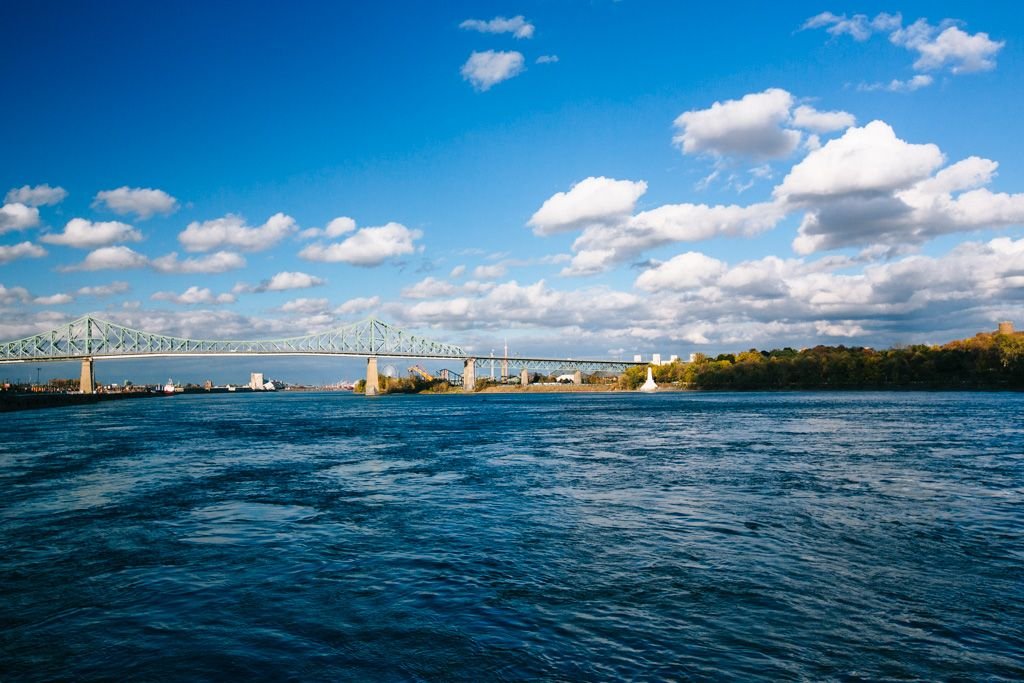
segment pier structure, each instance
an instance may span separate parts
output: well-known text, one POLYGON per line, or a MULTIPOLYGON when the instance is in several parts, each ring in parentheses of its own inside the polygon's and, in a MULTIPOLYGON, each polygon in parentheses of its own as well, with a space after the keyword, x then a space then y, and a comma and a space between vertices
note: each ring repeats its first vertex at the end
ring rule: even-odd
MULTIPOLYGON (((193 356, 221 356, 308 355, 361 357, 367 359, 366 395, 372 396, 380 392, 378 358, 406 358, 463 362, 462 386, 464 391, 470 392, 476 389, 476 378, 498 359, 476 357, 457 345, 435 341, 407 332, 385 322, 372 318, 327 331, 303 336, 268 340, 202 340, 144 332, 90 316, 84 316, 67 324, 26 338, 0 343, 0 364, 81 360, 81 393, 93 393, 95 389, 94 361, 133 358, 193 356)), ((523 387, 529 383, 530 372, 573 372, 574 384, 582 384, 583 373, 603 372, 616 373, 643 362, 632 361, 543 358, 508 358, 507 351, 501 362, 502 373, 506 378, 513 369, 519 369, 523 387)))

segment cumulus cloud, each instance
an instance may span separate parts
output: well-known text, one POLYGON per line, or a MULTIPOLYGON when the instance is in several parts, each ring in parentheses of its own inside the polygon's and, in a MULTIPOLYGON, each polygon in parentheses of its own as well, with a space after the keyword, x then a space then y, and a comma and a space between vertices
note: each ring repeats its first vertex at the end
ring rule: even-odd
POLYGON ((846 246, 885 246, 899 250, 943 234, 1024 223, 1024 194, 994 193, 983 187, 991 182, 998 165, 993 161, 973 156, 942 168, 946 158, 935 144, 912 144, 898 138, 892 128, 882 121, 874 121, 861 128, 851 128, 842 137, 828 142, 791 169, 774 194, 790 211, 805 210, 793 248, 803 254, 846 246))
POLYGON ((33 207, 59 204, 68 195, 67 191, 61 187, 52 187, 47 184, 32 186, 27 185, 12 189, 6 194, 5 203, 18 203, 33 207))
POLYGON ((876 31, 890 31, 899 29, 902 23, 902 18, 900 14, 879 13, 874 19, 869 19, 866 15, 858 14, 849 17, 845 14, 837 15, 827 11, 810 18, 802 25, 802 29, 824 28, 830 35, 837 36, 847 34, 859 42, 866 41, 876 31))
MULTIPOLYGON (((802 29, 823 28, 835 37, 846 33, 858 41, 865 41, 875 33, 886 33, 891 43, 917 53, 918 57, 912 67, 917 71, 929 71, 946 69, 953 74, 959 74, 990 70, 996 67, 995 57, 1005 45, 1005 41, 995 41, 985 32, 970 34, 959 27, 955 21, 947 19, 937 25, 933 25, 923 18, 906 27, 902 26, 902 17, 898 14, 892 15, 883 13, 870 20, 866 15, 836 15, 830 12, 824 12, 807 20, 802 29)), ((896 91, 908 91, 929 85, 931 81, 925 82, 912 79, 908 81, 893 80, 887 87, 870 88, 896 91)))
POLYGON ((496 34, 509 33, 518 39, 527 39, 532 38, 536 27, 527 21, 524 16, 519 15, 511 18, 499 17, 489 20, 468 19, 464 21, 459 25, 461 29, 476 31, 482 33, 496 34))
POLYGON ((535 61, 536 64, 543 64, 556 63, 560 61, 558 55, 542 55, 537 57, 535 61))
POLYGON ((220 218, 202 222, 192 222, 178 236, 178 240, 189 252, 205 252, 224 247, 232 247, 245 251, 255 252, 271 248, 287 236, 296 231, 297 225, 292 217, 279 212, 272 216, 260 227, 249 227, 241 216, 230 214, 220 218))
POLYGON ((9 288, 0 283, 0 304, 7 305, 14 303, 26 303, 31 300, 31 296, 27 289, 23 287, 17 286, 9 288))
POLYGON ((41 246, 25 241, 20 243, 12 245, 4 245, 0 246, 0 265, 5 264, 20 258, 39 258, 48 254, 41 246))
POLYGON ((229 293, 215 294, 208 288, 203 288, 196 286, 191 286, 180 294, 174 292, 164 291, 156 292, 150 298, 159 301, 166 301, 182 305, 213 304, 229 304, 235 302, 235 296, 229 293))
POLYGON ((648 189, 645 182, 621 181, 605 178, 589 178, 578 183, 568 192, 560 192, 548 199, 531 219, 530 224, 536 234, 551 234, 560 231, 583 228, 582 234, 573 243, 574 255, 570 264, 561 272, 565 275, 587 275, 601 272, 630 259, 646 250, 674 242, 698 241, 718 236, 750 236, 773 227, 785 214, 779 202, 754 204, 746 207, 734 205, 672 204, 633 214, 637 199, 648 189))
POLYGON ((148 258, 126 246, 109 246, 96 249, 90 252, 81 263, 62 267, 62 271, 88 271, 118 269, 135 269, 145 267, 148 263, 148 258))
POLYGON ((904 80, 894 79, 886 83, 862 83, 857 86, 857 90, 869 92, 881 90, 891 92, 913 92, 922 88, 930 86, 934 83, 934 79, 931 75, 923 74, 918 74, 909 79, 904 80))
POLYGON ((67 304, 74 301, 74 297, 66 293, 58 293, 53 295, 43 296, 37 296, 32 300, 34 304, 46 306, 67 304))
POLYGON ((46 243, 67 246, 84 249, 89 249, 121 242, 137 242, 142 240, 142 234, 130 225, 116 221, 104 222, 94 222, 80 218, 73 218, 66 225, 63 232, 43 235, 40 240, 46 243))
POLYGON ((431 276, 428 276, 422 280, 401 290, 401 297, 408 299, 426 299, 453 295, 458 289, 454 284, 431 276))
POLYGON ((524 56, 518 51, 499 51, 489 50, 482 52, 473 52, 460 70, 463 79, 467 81, 480 93, 488 90, 495 85, 518 75, 524 70, 524 56))
POLYGON ((422 236, 422 231, 410 229, 399 223, 391 222, 383 226, 362 228, 342 242, 327 244, 316 243, 308 246, 298 253, 300 257, 311 261, 328 262, 342 262, 364 267, 377 266, 391 258, 414 253, 416 249, 414 242, 422 236))
POLYGON ((503 263, 483 265, 474 268, 473 277, 478 280, 494 280, 503 277, 507 272, 507 265, 503 263))
POLYGON ((271 291, 283 291, 295 289, 304 289, 323 285, 326 281, 321 278, 302 272, 283 271, 276 274, 271 278, 254 286, 243 283, 239 283, 232 289, 235 294, 246 292, 261 293, 271 291))
POLYGON ((684 112, 677 117, 674 124, 678 132, 673 140, 687 154, 705 153, 722 156, 735 155, 766 159, 786 157, 795 150, 801 139, 801 132, 784 127, 790 124, 790 111, 793 105, 793 96, 788 92, 778 88, 771 88, 763 92, 747 94, 738 100, 717 101, 709 108, 684 112))
POLYGON ((670 290, 682 290, 698 288, 715 281, 725 273, 727 266, 724 262, 693 251, 681 254, 642 273, 637 279, 635 284, 638 288, 649 291, 670 290))
POLYGON ((0 209, 0 234, 16 230, 22 230, 34 227, 39 224, 39 212, 37 208, 26 206, 24 203, 14 202, 3 205, 0 209))
POLYGON ((219 251, 205 256, 180 259, 175 251, 164 256, 153 259, 150 265, 156 270, 163 273, 179 273, 206 274, 227 272, 245 267, 246 263, 245 258, 235 252, 219 251))
POLYGON ((336 238, 355 230, 356 224, 352 218, 346 216, 342 216, 331 220, 323 229, 319 228, 311 228, 301 231, 298 236, 301 239, 309 239, 325 237, 328 238, 336 238))
POLYGON ((350 315, 365 312, 377 308, 380 304, 380 298, 376 296, 372 297, 361 297, 349 299, 340 305, 335 309, 335 313, 342 315, 350 315))
POLYGON ((128 292, 131 286, 126 282, 122 281, 116 281, 107 285, 85 286, 78 289, 77 294, 80 296, 105 297, 128 292))
POLYGON ((98 192, 95 197, 93 204, 94 208, 105 208, 120 215, 135 214, 139 220, 145 220, 157 214, 170 214, 178 209, 178 200, 162 190, 149 188, 132 188, 125 186, 116 189, 98 192))
POLYGON ((913 65, 916 70, 924 71, 935 70, 947 67, 951 73, 956 74, 984 71, 995 68, 995 57, 1005 45, 1005 41, 993 41, 987 33, 981 32, 971 35, 956 26, 932 26, 924 19, 920 19, 911 25, 895 31, 890 35, 891 42, 917 52, 920 56, 913 65))
POLYGON ((792 125, 798 128, 809 130, 816 133, 823 133, 847 129, 856 123, 854 115, 844 111, 819 111, 808 105, 797 106, 792 115, 792 125))
POLYGON ((305 315, 309 315, 322 312, 326 310, 328 306, 328 300, 325 298, 297 298, 286 302, 280 307, 280 311, 287 313, 295 313, 305 315))
POLYGON ((621 222, 634 211, 637 201, 647 190, 647 183, 643 181, 618 180, 601 176, 587 178, 575 184, 566 192, 559 192, 546 200, 530 219, 528 223, 537 235, 547 235, 584 228, 593 225, 613 225, 621 222))

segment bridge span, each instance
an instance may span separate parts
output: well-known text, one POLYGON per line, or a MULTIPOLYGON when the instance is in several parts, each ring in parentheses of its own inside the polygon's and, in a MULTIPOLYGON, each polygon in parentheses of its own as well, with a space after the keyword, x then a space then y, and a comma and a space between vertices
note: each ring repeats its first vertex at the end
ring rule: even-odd
POLYGON ((195 356, 258 356, 271 355, 294 356, 312 355, 362 357, 367 359, 366 394, 373 395, 379 391, 377 358, 433 359, 463 362, 463 386, 465 391, 474 391, 478 372, 501 364, 503 375, 507 377, 512 369, 518 370, 525 384, 531 371, 553 372, 570 370, 578 383, 585 372, 623 372, 627 367, 641 363, 610 360, 475 357, 459 346, 436 341, 406 332, 385 322, 371 318, 323 332, 290 338, 262 340, 203 340, 149 333, 87 315, 57 328, 21 339, 0 343, 0 364, 57 361, 82 361, 81 389, 85 394, 95 391, 94 362, 98 360, 133 358, 195 356))

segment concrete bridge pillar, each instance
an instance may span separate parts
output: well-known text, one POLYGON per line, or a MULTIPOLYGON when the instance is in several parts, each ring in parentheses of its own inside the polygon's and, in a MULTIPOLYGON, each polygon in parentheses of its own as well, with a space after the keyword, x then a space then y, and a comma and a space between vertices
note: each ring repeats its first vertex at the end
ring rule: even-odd
POLYGON ((525 387, 529 384, 530 378, 530 374, 528 368, 524 367, 521 371, 521 386, 525 387))
POLYGON ((582 385, 582 375, 581 371, 577 370, 573 376, 573 385, 582 385))
POLYGON ((476 378, 475 375, 475 358, 468 358, 464 360, 463 385, 463 392, 471 392, 475 391, 476 378))
POLYGON ((370 356, 367 360, 367 373, 366 377, 365 390, 364 394, 367 396, 376 396, 379 392, 378 358, 374 356, 370 356))
POLYGON ((90 394, 95 393, 95 385, 93 359, 89 358, 82 360, 80 382, 80 391, 85 394, 90 394))

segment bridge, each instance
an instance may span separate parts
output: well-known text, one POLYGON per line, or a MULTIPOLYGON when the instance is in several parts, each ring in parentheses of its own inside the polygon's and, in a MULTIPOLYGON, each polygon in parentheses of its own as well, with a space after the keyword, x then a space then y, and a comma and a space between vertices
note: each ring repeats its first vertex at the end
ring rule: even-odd
POLYGON ((479 358, 469 354, 461 346, 439 342, 406 332, 385 322, 371 318, 323 332, 296 337, 264 340, 203 340, 149 333, 87 315, 57 328, 21 339, 0 343, 0 364, 57 361, 82 361, 81 389, 85 394, 95 391, 94 362, 99 359, 199 356, 256 356, 273 355, 296 356, 310 355, 362 357, 367 359, 366 393, 371 396, 379 392, 377 358, 436 359, 463 362, 463 390, 475 390, 477 373, 499 364, 505 377, 513 368, 518 370, 524 384, 528 382, 530 371, 550 373, 560 371, 573 372, 576 383, 580 383, 583 373, 603 372, 620 373, 637 362, 546 358, 479 358))

